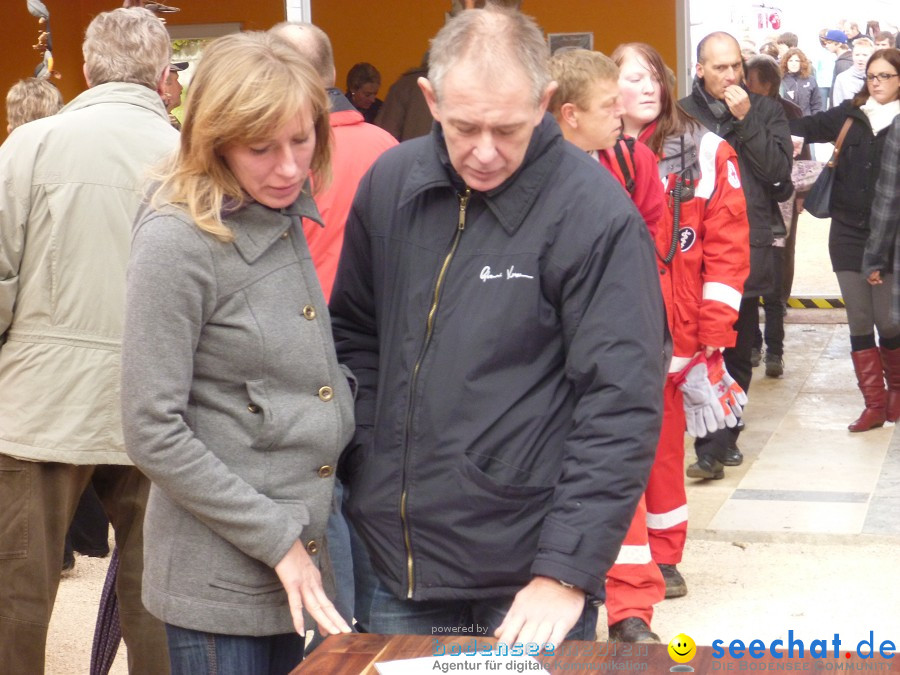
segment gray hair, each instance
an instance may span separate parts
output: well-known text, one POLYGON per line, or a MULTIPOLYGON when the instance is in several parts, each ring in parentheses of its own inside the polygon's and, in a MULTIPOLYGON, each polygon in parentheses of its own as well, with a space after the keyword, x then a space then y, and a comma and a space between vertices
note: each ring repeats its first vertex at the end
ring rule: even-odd
POLYGON ((164 71, 168 72, 168 65, 172 49, 169 36, 160 19, 147 9, 135 8, 120 8, 97 15, 88 26, 82 48, 86 69, 86 75, 91 86, 112 82, 123 82, 143 85, 155 90, 164 71))
POLYGON ((309 60, 311 64, 321 78, 325 87, 335 87, 335 68, 332 44, 327 34, 319 27, 307 22, 291 22, 285 21, 272 27, 269 32, 287 41, 309 60))
POLYGON ((448 72, 462 61, 469 61, 477 65, 485 77, 503 80, 512 68, 522 70, 531 82, 532 98, 536 106, 539 102, 551 80, 549 68, 549 48, 540 30, 534 20, 516 11, 504 9, 489 4, 485 9, 476 9, 463 12, 448 22, 431 41, 428 77, 437 98, 440 102, 443 82, 448 72))

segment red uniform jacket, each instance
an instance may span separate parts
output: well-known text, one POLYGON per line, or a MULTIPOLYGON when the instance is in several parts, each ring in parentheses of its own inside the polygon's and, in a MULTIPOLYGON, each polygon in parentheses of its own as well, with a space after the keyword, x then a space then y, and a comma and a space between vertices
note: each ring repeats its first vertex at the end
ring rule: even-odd
MULTIPOLYGON (((749 226, 736 153, 722 138, 699 128, 692 134, 666 139, 659 161, 659 176, 665 187, 667 208, 655 235, 658 267, 669 327, 673 341, 673 356, 669 372, 679 372, 702 346, 729 347, 734 345, 736 334, 732 327, 738 316, 744 283, 749 273, 749 226), (664 261, 672 246, 675 211, 674 187, 678 175, 684 177, 687 189, 681 204, 675 252, 668 264, 664 261)), ((640 135, 646 139, 653 131, 652 126, 640 135)))

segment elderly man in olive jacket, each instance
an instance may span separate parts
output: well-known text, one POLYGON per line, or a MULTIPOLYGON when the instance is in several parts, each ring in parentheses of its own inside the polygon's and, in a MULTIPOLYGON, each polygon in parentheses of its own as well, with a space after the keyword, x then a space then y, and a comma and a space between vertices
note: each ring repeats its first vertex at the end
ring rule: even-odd
POLYGON ((132 465, 124 450, 118 397, 120 344, 124 312, 125 276, 132 222, 139 207, 146 170, 177 145, 178 133, 170 126, 159 92, 166 77, 171 49, 168 34, 158 18, 145 9, 119 9, 98 15, 88 27, 83 48, 88 89, 56 115, 18 127, 0 149, 0 513, 0 664, 8 673, 42 673, 47 629, 60 577, 65 534, 86 484, 92 482, 115 530, 120 559, 117 593, 131 672, 161 673, 169 669, 164 629, 141 605, 142 521, 150 482, 132 465))

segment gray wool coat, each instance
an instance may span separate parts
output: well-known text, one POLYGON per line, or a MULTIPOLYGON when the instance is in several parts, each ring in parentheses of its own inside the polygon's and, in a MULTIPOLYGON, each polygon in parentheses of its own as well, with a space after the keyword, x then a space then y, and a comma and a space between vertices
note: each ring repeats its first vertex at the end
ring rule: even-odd
POLYGON ((273 569, 298 537, 329 580, 323 539, 332 496, 334 465, 355 430, 349 372, 338 365, 332 340, 329 315, 303 234, 301 216, 319 219, 313 200, 303 194, 293 206, 277 211, 253 202, 230 214, 225 221, 235 234, 234 242, 224 243, 197 228, 185 212, 170 208, 145 214, 135 227, 128 271, 125 326, 122 353, 122 402, 126 450, 133 461, 153 481, 144 526, 143 602, 150 612, 165 622, 195 630, 238 635, 270 635, 293 631, 286 595, 273 569))

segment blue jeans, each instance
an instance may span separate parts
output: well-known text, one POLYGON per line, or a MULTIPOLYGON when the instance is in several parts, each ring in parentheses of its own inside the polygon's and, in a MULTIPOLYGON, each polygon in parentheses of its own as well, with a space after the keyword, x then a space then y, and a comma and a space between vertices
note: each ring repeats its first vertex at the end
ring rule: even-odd
POLYGON ((255 675, 284 675, 294 669, 303 660, 304 638, 294 633, 260 637, 224 635, 197 631, 166 624, 171 670, 172 675, 243 675, 251 673, 255 675))
MULTIPOLYGON (((512 603, 514 598, 509 596, 471 600, 451 600, 415 601, 396 598, 379 580, 373 591, 368 624, 361 627, 367 632, 385 634, 396 634, 486 636, 493 637, 494 632, 502 622, 512 603)), ((566 640, 596 641, 596 628, 598 616, 598 607, 586 602, 582 615, 567 635, 566 640)))

